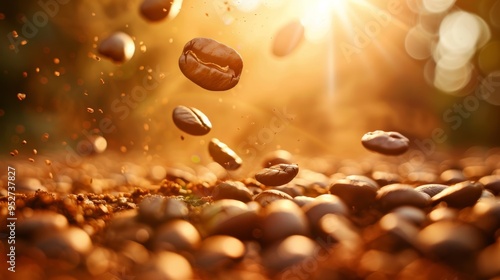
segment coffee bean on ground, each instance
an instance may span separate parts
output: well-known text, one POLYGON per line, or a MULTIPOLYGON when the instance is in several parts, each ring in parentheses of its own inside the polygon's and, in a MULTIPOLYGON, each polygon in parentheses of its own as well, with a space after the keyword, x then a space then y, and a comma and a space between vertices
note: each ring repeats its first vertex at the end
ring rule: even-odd
POLYGON ((219 184, 215 187, 213 191, 212 196, 214 200, 229 199, 233 199, 238 200, 244 202, 248 202, 252 200, 252 193, 242 182, 236 181, 226 181, 219 184))
POLYGON ((209 271, 214 270, 223 269, 233 264, 244 256, 245 252, 245 246, 241 241, 234 237, 223 235, 214 235, 216 236, 211 236, 203 240, 199 249, 195 254, 195 261, 198 266, 209 271))
POLYGON ((131 59, 134 54, 135 50, 135 45, 133 39, 127 34, 123 32, 116 32, 111 35, 103 40, 99 45, 98 52, 104 56, 108 57, 116 63, 123 63, 131 59))
POLYGON ((166 250, 171 251, 189 251, 197 248, 201 240, 200 235, 195 227, 190 223, 184 220, 174 220, 163 224, 156 229, 154 237, 152 239, 152 243, 155 251, 162 251, 166 250))
POLYGON ((199 86, 205 89, 213 91, 221 91, 228 90, 234 87, 239 81, 243 66, 243 62, 239 54, 233 49, 212 39, 206 38, 194 38, 185 45, 182 53, 179 59, 179 66, 181 71, 186 77, 199 86))
POLYGON ((297 175, 299 170, 298 165, 294 164, 280 164, 269 167, 270 168, 265 168, 260 171, 255 175, 255 179, 259 182, 265 185, 270 186, 276 186, 283 185, 289 182, 297 175))
POLYGON ((485 176, 480 179, 479 178, 479 182, 483 184, 485 189, 489 190, 493 193, 498 195, 499 193, 500 195, 500 175, 488 175, 490 176, 485 176))
POLYGON ((271 203, 277 200, 286 199, 290 200, 294 199, 291 196, 284 192, 277 190, 265 190, 258 194, 254 197, 254 201, 258 202, 261 206, 266 206, 271 203))
POLYGON ((285 238, 292 235, 308 235, 309 231, 309 225, 306 217, 303 211, 291 200, 278 200, 273 202, 266 207, 262 209, 262 231, 264 241, 271 243, 285 238))
POLYGON ((263 162, 263 166, 264 168, 272 166, 279 164, 291 164, 293 159, 293 155, 289 152, 285 150, 275 150, 277 151, 273 151, 266 155, 266 156, 263 162))
POLYGON ((368 150, 387 155, 400 155, 404 153, 408 150, 409 146, 409 139, 397 132, 387 132, 380 130, 375 131, 366 133, 361 140, 363 146, 368 150))
POLYGON ((345 178, 339 179, 333 183, 330 187, 330 193, 339 197, 343 202, 352 207, 359 208, 367 208, 371 206, 375 202, 375 198, 378 190, 379 189, 377 183, 371 179, 365 176, 357 175, 350 175, 345 178))
POLYGON ((388 211, 397 207, 404 206, 413 206, 419 208, 423 208, 429 204, 430 196, 425 193, 416 191, 414 188, 409 185, 403 184, 393 184, 382 187, 377 193, 376 199, 379 205, 382 210, 388 211))
POLYGON ((171 19, 175 18, 179 12, 181 8, 182 4, 182 0, 144 0, 140 7, 140 12, 143 17, 149 21, 154 22, 160 21, 166 18, 171 19))
POLYGON ((445 202, 449 207, 458 208, 462 208, 474 205, 481 196, 483 190, 483 186, 481 183, 472 181, 464 181, 451 186, 450 186, 434 196, 431 199, 434 204, 437 204, 441 202, 445 202))
POLYGON ((213 160, 218 163, 222 166, 227 170, 235 170, 240 167, 242 163, 242 159, 231 149, 224 143, 214 137, 209 143, 209 153, 213 160))
POLYGON ((193 107, 177 106, 173 111, 172 117, 175 125, 181 130, 189 134, 197 136, 204 135, 210 132, 212 126, 210 121, 207 116, 197 109, 193 107))
POLYGON ((416 191, 422 192, 427 194, 431 197, 432 197, 439 193, 448 187, 447 185, 437 184, 425 184, 415 188, 416 191))

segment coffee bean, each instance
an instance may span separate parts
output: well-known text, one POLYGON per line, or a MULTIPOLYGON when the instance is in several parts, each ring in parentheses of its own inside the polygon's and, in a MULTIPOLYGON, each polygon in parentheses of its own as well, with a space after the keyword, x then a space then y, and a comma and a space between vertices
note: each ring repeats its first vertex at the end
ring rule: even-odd
POLYGON ((326 242, 327 240, 327 244, 322 244, 323 249, 328 249, 328 247, 333 245, 338 242, 350 250, 355 251, 361 249, 362 241, 359 231, 352 223, 348 218, 342 215, 332 214, 325 214, 319 221, 319 227, 321 231, 327 235, 326 242))
POLYGON ((214 137, 209 143, 209 153, 213 160, 219 164, 227 170, 235 170, 240 167, 242 163, 242 159, 231 149, 224 143, 214 137))
POLYGON ((269 243, 280 240, 292 235, 308 235, 309 231, 309 227, 307 219, 302 210, 291 200, 278 200, 273 202, 266 207, 262 209, 262 222, 263 240, 269 243))
POLYGON ((381 171, 374 171, 372 174, 371 178, 376 181, 379 186, 383 186, 391 184, 400 183, 401 183, 401 177, 397 174, 389 172, 381 171))
POLYGON ((497 279, 500 274, 500 238, 497 242, 489 246, 482 250, 478 256, 477 261, 477 265, 479 273, 482 277, 490 279, 495 279, 495 275, 497 279))
POLYGON ((404 153, 408 150, 409 146, 409 139, 397 132, 387 132, 380 130, 375 131, 366 133, 361 140, 362 144, 366 149, 383 154, 388 155, 400 155, 404 153))
POLYGON ((145 197, 138 205, 139 209, 138 213, 142 222, 143 221, 153 224, 161 223, 168 220, 175 219, 181 219, 186 217, 188 213, 188 209, 185 203, 181 201, 177 200, 173 198, 168 198, 158 195, 154 195, 145 197))
POLYGON ((152 242, 154 250, 158 251, 162 251, 166 250, 171 251, 189 251, 197 248, 201 240, 200 235, 195 227, 190 223, 184 220, 174 220, 163 224, 156 229, 154 237, 152 238, 152 242))
POLYGON ((388 211, 397 207, 404 206, 413 206, 419 208, 423 208, 429 204, 430 196, 424 193, 417 191, 409 185, 403 184, 392 184, 382 187, 377 193, 376 199, 379 205, 382 210, 388 211))
POLYGON ((431 211, 428 215, 429 221, 433 222, 433 223, 441 221, 456 221, 458 217, 458 210, 452 208, 444 207, 437 207, 437 208, 431 211))
POLYGON ((132 210, 122 211, 114 215, 113 219, 110 222, 107 230, 104 237, 106 244, 110 247, 116 248, 120 248, 122 244, 128 241, 132 241, 143 244, 147 242, 152 235, 153 231, 152 227, 138 221, 142 219, 138 214, 136 209, 132 210))
POLYGON ((500 175, 488 175, 490 176, 485 176, 480 179, 479 178, 479 182, 483 184, 485 189, 489 190, 494 194, 500 194, 500 175))
POLYGON ((315 201, 315 198, 307 196, 296 196, 294 197, 293 197, 292 201, 294 201, 299 207, 303 207, 303 206, 312 202, 315 201))
POLYGON ((401 216, 394 213, 390 213, 385 215, 374 225, 365 229, 363 233, 368 248, 388 252, 395 252, 414 247, 416 238, 418 233, 418 227, 401 216))
POLYGON ((255 179, 259 182, 265 185, 270 186, 276 186, 283 185, 289 182, 297 175, 299 170, 298 165, 294 164, 280 164, 269 167, 270 168, 265 168, 260 171, 255 175, 255 179))
POLYGON ((422 210, 418 208, 410 206, 404 206, 393 209, 391 212, 395 214, 409 222, 410 222, 418 226, 423 225, 426 220, 426 213, 422 210))
POLYGON ((16 233, 20 236, 33 237, 47 231, 57 231, 62 230, 68 227, 68 222, 65 216, 51 211, 36 211, 29 216, 25 217, 19 219, 16 229, 16 233))
POLYGON ((290 164, 292 163, 293 157, 291 153, 285 150, 275 150, 277 151, 273 151, 266 155, 265 159, 263 162, 263 167, 265 168, 279 164, 290 164))
POLYGON ((293 52, 300 44, 304 39, 304 27, 300 21, 297 19, 293 20, 281 28, 276 34, 273 42, 272 53, 277 56, 280 57, 286 56, 293 52))
POLYGON ((472 213, 470 216, 470 220, 473 225, 480 229, 484 232, 489 236, 493 238, 498 238, 500 233, 498 230, 500 227, 500 204, 498 200, 482 200, 476 203, 472 209, 472 213))
POLYGON ((483 190, 483 186, 481 183, 472 181, 466 181, 450 186, 439 193, 432 197, 431 201, 435 204, 437 204, 441 202, 445 202, 449 207, 458 208, 462 208, 474 205, 481 195, 483 190))
POLYGON ((147 262, 140 266, 130 275, 122 275, 124 279, 129 278, 150 280, 155 279, 164 279, 177 280, 194 279, 194 274, 190 262, 183 256, 173 252, 163 251, 155 254, 150 257, 147 262))
POLYGON ((375 200, 376 195, 379 188, 376 182, 365 176, 357 175, 350 175, 345 178, 339 179, 333 183, 330 187, 330 193, 337 196, 345 203, 349 206, 356 208, 366 208, 371 206, 375 200))
POLYGON ((278 190, 265 190, 260 193, 254 197, 254 201, 258 202, 260 205, 264 207, 273 202, 277 200, 285 199, 292 200, 293 198, 289 195, 288 194, 278 190))
POLYGON ((315 198, 313 202, 309 203, 302 208, 308 219, 311 226, 315 227, 319 226, 319 221, 324 215, 329 214, 347 215, 348 211, 347 207, 337 196, 329 194, 325 194, 319 196, 315 198))
POLYGON ((206 38, 195 38, 188 42, 184 47, 182 54, 179 59, 179 66, 181 71, 186 77, 199 86, 205 89, 213 91, 221 91, 228 90, 234 87, 239 81, 243 66, 242 60, 239 54, 233 49, 212 39, 206 38))
POLYGON ((466 180, 466 178, 461 170, 457 169, 450 169, 443 171, 440 176, 441 181, 445 184, 452 185, 450 184, 455 184, 466 180))
POLYGON ((217 270, 226 268, 232 265, 243 257, 245 253, 245 246, 241 241, 234 237, 223 235, 216 235, 204 239, 198 251, 196 252, 195 257, 196 264, 200 267, 209 271, 217 270))
POLYGON ((135 50, 135 45, 133 40, 128 34, 121 32, 115 32, 100 43, 98 48, 98 52, 104 56, 108 57, 116 63, 123 63, 131 59, 134 54, 135 50))
POLYGON ((50 231, 37 238, 36 245, 47 257, 66 261, 72 264, 76 264, 81 262, 82 258, 81 256, 89 253, 92 247, 92 241, 87 233, 82 229, 75 227, 71 227, 61 231, 50 231))
POLYGON ((420 192, 428 194, 431 198, 432 197, 439 193, 448 187, 447 185, 437 184, 425 184, 415 188, 415 190, 420 192))
MULTIPOLYGON (((314 241, 307 237, 299 235, 292 235, 268 247, 263 253, 263 265, 270 270, 277 272, 297 264, 313 256, 313 254, 317 248, 317 246, 314 241), (300 247, 300 251, 296 249, 300 247)), ((283 280, 287 278, 279 278, 283 280)))
POLYGON ((229 180, 219 184, 215 187, 213 191, 212 196, 214 200, 229 199, 233 199, 238 200, 244 202, 248 202, 252 200, 252 193, 242 182, 236 181, 229 181, 229 180))
POLYGON ((173 115, 172 115, 174 123, 179 129, 186 133, 197 136, 204 135, 210 132, 212 126, 210 121, 206 115, 205 115, 199 110, 193 107, 177 106, 173 111, 173 115))
POLYGON ((180 10, 182 5, 182 0, 144 0, 140 7, 140 12, 143 17, 147 20, 153 22, 161 21, 166 18, 168 19, 172 19, 176 17, 180 10))

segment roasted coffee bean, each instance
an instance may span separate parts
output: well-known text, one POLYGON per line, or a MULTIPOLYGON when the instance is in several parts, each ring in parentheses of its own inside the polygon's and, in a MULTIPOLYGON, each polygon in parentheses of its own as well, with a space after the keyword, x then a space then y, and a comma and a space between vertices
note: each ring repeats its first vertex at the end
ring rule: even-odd
POLYGON ((486 189, 497 195, 500 194, 500 175, 488 175, 490 176, 485 176, 480 179, 479 182, 483 184, 485 189, 486 189))
POLYGON ((303 212, 305 213, 308 219, 311 226, 315 227, 319 226, 319 221, 324 215, 329 214, 347 215, 348 211, 347 207, 337 196, 329 194, 325 194, 319 196, 315 198, 313 202, 307 204, 306 206, 302 207, 303 212))
POLYGON ((470 217, 470 220, 473 225, 480 229, 484 232, 489 236, 494 238, 498 238, 500 233, 498 230, 500 227, 500 204, 498 200, 482 200, 476 203, 472 209, 472 213, 470 217))
POLYGON ((186 133, 197 136, 204 135, 210 132, 212 126, 210 121, 206 115, 205 115, 199 110, 193 107, 177 106, 173 111, 173 116, 172 114, 174 124, 181 130, 186 133))
POLYGON ((75 227, 71 227, 64 230, 58 231, 50 231, 38 237, 35 245, 49 258, 57 259, 66 261, 72 264, 76 264, 80 263, 82 259, 81 256, 89 253, 92 248, 92 241, 87 233, 82 229, 75 227))
POLYGON ((312 202, 315 201, 315 198, 307 196, 296 196, 292 199, 299 207, 303 207, 303 206, 312 202))
POLYGON ((204 239, 198 251, 196 252, 195 257, 196 264, 200 267, 209 271, 223 269, 233 264, 244 256, 245 252, 245 246, 241 241, 234 237, 223 235, 216 235, 204 239))
POLYGON ((500 274, 500 239, 495 243, 487 247, 480 252, 477 259, 477 265, 479 273, 482 277, 490 279, 497 279, 500 274))
POLYGON ((100 43, 98 48, 98 52, 102 55, 111 59, 116 63, 123 63, 131 59, 134 54, 135 50, 135 46, 134 42, 131 37, 127 34, 122 32, 115 32, 100 43))
POLYGON ((218 163, 222 166, 227 170, 235 170, 240 167, 242 163, 242 159, 231 149, 224 143, 214 137, 209 143, 209 153, 213 160, 218 163))
POLYGON ((252 200, 252 193, 242 182, 236 181, 226 181, 219 184, 215 187, 213 191, 212 196, 214 200, 229 199, 233 199, 238 200, 244 202, 248 202, 252 200))
POLYGON ((174 220, 163 224, 156 229, 155 234, 152 240, 154 250, 159 251, 167 250, 170 251, 189 251, 197 248, 201 240, 200 234, 194 226, 190 223, 184 220, 174 220))
POLYGON ((254 197, 254 201, 258 202, 263 207, 277 200, 285 199, 292 200, 293 198, 289 195, 288 194, 278 190, 265 190, 260 193, 254 197))
POLYGON ((68 227, 68 222, 65 216, 62 215, 55 212, 49 211, 37 211, 33 213, 27 217, 19 218, 18 223, 16 229, 16 234, 19 234, 19 236, 33 237, 42 233, 49 231, 57 231, 62 230, 68 227))
POLYGON ((439 193, 448 187, 447 185, 437 184, 425 184, 415 188, 415 190, 420 192, 428 194, 431 198, 432 197, 439 193))
MULTIPOLYGON (((263 265, 273 271, 277 272, 297 264, 304 261, 308 258, 313 257, 313 253, 317 250, 317 246, 314 241, 307 237, 299 235, 292 235, 268 247, 263 254, 263 265), (300 247, 300 251, 296 249, 300 247)), ((287 278, 279 278, 283 280, 287 278)))
POLYGON ((414 224, 419 226, 423 224, 426 220, 426 215, 424 211, 418 208, 410 206, 404 206, 393 209, 392 212, 393 213, 406 220, 414 224))
POLYGON ((145 197, 138 205, 139 209, 138 212, 141 221, 144 221, 153 224, 160 223, 168 220, 175 219, 181 219, 186 217, 188 213, 188 209, 185 203, 181 201, 177 200, 173 198, 169 198, 158 195, 154 195, 145 197))
POLYGON ((449 185, 458 183, 466 180, 466 178, 461 170, 455 169, 449 169, 444 171, 443 171, 440 176, 441 181, 444 183, 449 185))
POLYGON ((387 155, 400 155, 404 153, 408 150, 409 146, 409 139, 397 132, 387 132, 380 130, 375 131, 366 133, 361 140, 363 146, 368 150, 387 155))
POLYGON ((458 265, 471 265, 472 258, 477 252, 484 245, 484 241, 479 231, 471 225, 457 222, 446 221, 442 221, 431 224, 419 232, 417 239, 418 243, 423 252, 427 254, 430 258, 438 259, 447 263, 458 265))
POLYGON ((147 242, 151 237, 153 232, 153 228, 146 224, 139 222, 141 219, 138 214, 136 208, 132 210, 122 211, 114 215, 113 219, 110 222, 108 228, 104 237, 106 244, 110 247, 116 248, 120 248, 122 244, 128 241, 132 241, 143 244, 147 242))
POLYGON ((140 12, 143 17, 151 22, 155 22, 160 21, 166 18, 168 19, 172 19, 176 17, 180 10, 182 5, 182 0, 144 0, 140 7, 140 12))
POLYGON ((177 280, 194 279, 193 270, 188 260, 183 256, 174 252, 162 251, 151 256, 146 262, 130 275, 125 274, 123 280, 127 277, 137 279, 153 280, 154 279, 162 279, 177 280))
POLYGON ((481 183, 472 181, 466 181, 450 186, 434 196, 431 199, 434 204, 437 204, 441 202, 445 202, 449 207, 458 208, 462 208, 474 205, 480 197, 482 193, 483 189, 483 185, 481 183))
POLYGON ((379 205, 382 210, 388 211, 397 207, 404 206, 413 206, 419 208, 423 208, 429 204, 430 196, 424 193, 416 191, 415 189, 408 185, 404 184, 393 184, 382 187, 377 193, 376 198, 379 205))
MULTIPOLYGON (((361 248, 362 240, 357 228, 356 228, 348 218, 342 215, 332 214, 327 214, 321 218, 319 222, 319 226, 320 230, 328 236, 325 240, 330 241, 329 238, 333 238, 334 242, 330 242, 333 243, 337 242, 343 245, 350 250, 355 251, 361 248)), ((333 245, 334 244, 322 244, 322 247, 333 245)))
POLYGON ((441 221, 456 221, 458 217, 458 210, 454 209, 455 208, 441 207, 437 207, 437 208, 433 210, 429 213, 428 214, 429 221, 433 222, 433 223, 441 221))
POLYGON ((368 248, 392 253, 413 247, 415 246, 415 242, 418 232, 418 227, 404 218, 394 213, 390 213, 385 215, 374 225, 365 229, 363 233, 364 238, 366 241, 368 248))
POLYGON ((372 174, 371 178, 376 181, 379 186, 383 186, 391 184, 400 183, 401 183, 401 177, 397 174, 389 172, 381 171, 374 171, 372 174))
POLYGON ((272 50, 273 54, 279 57, 287 56, 295 50, 300 44, 304 39, 304 33, 305 29, 300 20, 296 19, 297 20, 293 20, 281 28, 276 34, 274 38, 272 50))
POLYGON ((333 183, 330 187, 330 193, 337 196, 345 203, 349 206, 357 208, 367 208, 371 206, 375 200, 376 195, 379 188, 376 182, 365 176, 357 175, 350 175, 345 178, 339 179, 333 183))
POLYGON ((268 186, 278 186, 283 185, 289 182, 297 175, 299 170, 298 165, 294 164, 279 164, 269 167, 270 168, 265 168, 257 173, 256 172, 255 179, 259 182, 268 186))
POLYGON ((280 240, 292 235, 308 235, 309 231, 309 227, 307 219, 302 210, 291 200, 278 200, 273 202, 263 209, 262 226, 263 240, 269 243, 280 240))
POLYGON ((179 66, 181 71, 186 77, 199 86, 205 89, 213 91, 221 91, 228 90, 234 87, 239 81, 243 66, 243 62, 239 54, 233 49, 212 39, 206 38, 195 38, 188 42, 184 47, 182 54, 179 59, 179 66))

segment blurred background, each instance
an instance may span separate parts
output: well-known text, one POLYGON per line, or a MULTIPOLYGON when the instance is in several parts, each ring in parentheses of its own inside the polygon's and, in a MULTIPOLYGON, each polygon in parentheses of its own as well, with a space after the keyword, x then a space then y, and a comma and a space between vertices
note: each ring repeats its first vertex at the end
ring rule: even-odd
POLYGON ((100 136, 106 140, 106 149, 126 156, 133 153, 160 158, 173 163, 182 162, 204 164, 211 161, 207 149, 208 141, 213 137, 225 142, 250 165, 260 161, 269 151, 280 149, 307 156, 326 155, 341 158, 353 158, 367 154, 360 144, 360 138, 366 132, 378 129, 399 131, 416 143, 432 143, 443 148, 464 148, 476 145, 495 148, 500 142, 500 1, 408 0, 245 0, 183 1, 179 14, 174 19, 150 23, 139 14, 140 0, 113 1, 43 0, 37 1, 5 1, 0 4, 0 77, 2 88, 0 99, 0 155, 8 157, 15 150, 19 160, 50 154, 72 153, 82 157, 91 155, 88 144, 100 136), (211 92, 203 89, 184 77, 177 66, 184 44, 195 37, 208 37, 230 46, 240 53, 244 66, 239 85, 227 91, 211 92), (206 136, 190 136, 175 128, 170 114, 177 105, 197 107, 210 118, 214 129, 206 136), (116 64, 97 53, 97 45, 116 30, 130 34, 135 43, 134 57, 122 64, 116 64), (281 36, 284 27, 298 19, 304 29, 281 36), (289 38, 289 48, 284 56, 273 53, 273 46, 286 44, 289 38))

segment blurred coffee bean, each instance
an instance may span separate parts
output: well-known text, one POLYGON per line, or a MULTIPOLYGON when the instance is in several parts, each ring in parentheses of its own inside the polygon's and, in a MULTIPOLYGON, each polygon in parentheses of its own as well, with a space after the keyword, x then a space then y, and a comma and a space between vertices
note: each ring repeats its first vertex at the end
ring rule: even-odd
POLYGON ((279 164, 269 167, 270 168, 265 168, 255 174, 255 179, 259 182, 265 185, 270 186, 278 186, 283 185, 289 182, 297 175, 299 170, 298 165, 294 164, 279 164))
POLYGON ((397 132, 387 132, 380 130, 375 131, 366 133, 361 140, 363 146, 368 150, 387 155, 400 155, 404 153, 408 150, 409 146, 409 139, 397 132))
POLYGON ((439 193, 448 187, 447 185, 437 184, 423 184, 425 185, 421 185, 415 188, 415 190, 420 192, 425 193, 431 197, 432 197, 439 193))
POLYGON ((164 223, 156 229, 155 233, 152 239, 153 248, 157 251, 190 251, 198 247, 199 243, 201 242, 201 238, 199 233, 195 227, 190 223, 184 220, 175 220, 164 223))
POLYGON ((352 223, 349 219, 344 216, 335 214, 325 214, 319 221, 319 227, 321 231, 327 235, 325 242, 327 244, 322 244, 322 247, 327 247, 323 249, 328 249, 328 247, 332 246, 337 242, 343 245, 347 249, 352 251, 356 251, 360 249, 363 243, 360 234, 358 230, 352 223))
POLYGON ((266 248, 262 255, 262 262, 264 266, 272 271, 277 272, 292 266, 297 265, 309 258, 313 257, 315 252, 319 252, 319 249, 314 241, 307 237, 299 235, 292 235, 266 248))
POLYGON ((135 50, 135 45, 133 39, 127 34, 123 32, 115 32, 101 42, 98 47, 98 52, 102 55, 112 60, 116 63, 123 63, 131 59, 134 54, 135 50))
POLYGON ((173 111, 172 117, 174 123, 179 129, 188 134, 198 136, 205 135, 211 131, 212 125, 208 117, 199 110, 193 107, 177 106, 173 111))
POLYGON ((329 214, 347 215, 348 211, 347 207, 337 196, 329 194, 325 194, 319 196, 315 198, 313 202, 309 203, 301 208, 306 215, 311 226, 315 228, 319 226, 319 221, 324 215, 329 214))
POLYGON ((361 208, 367 208, 371 206, 375 202, 375 198, 378 190, 379 189, 377 183, 367 177, 359 175, 350 175, 345 178, 336 180, 330 187, 330 193, 339 197, 345 203, 350 207, 361 208))
POLYGON ((94 246, 91 251, 88 255, 85 261, 86 267, 88 272, 93 276, 101 275, 105 273, 109 270, 113 260, 116 258, 116 254, 111 250, 97 246, 94 246))
POLYGON ((446 279, 467 280, 471 278, 466 276, 465 276, 444 264, 423 258, 418 258, 403 268, 400 272, 395 279, 402 280, 418 280, 441 279, 446 279))
POLYGON ((490 176, 485 176, 480 179, 479 180, 480 183, 483 184, 484 188, 490 191, 494 194, 496 195, 500 194, 500 175, 488 175, 490 176))
POLYGON ((242 163, 242 159, 232 150, 225 144, 214 137, 209 143, 209 153, 213 160, 222 166, 227 170, 235 170, 240 167, 242 163))
POLYGON ((457 169, 449 169, 444 171, 443 171, 440 176, 440 180, 445 184, 449 185, 458 183, 466 180, 466 178, 461 170, 457 169))
POLYGON ((397 207, 404 206, 413 206, 418 208, 422 208, 428 205, 430 197, 426 194, 415 190, 415 189, 408 185, 402 184, 393 184, 382 187, 377 193, 376 199, 378 203, 382 210, 388 211, 397 207))
POLYGON ((192 170, 186 170, 179 168, 167 168, 166 171, 166 175, 165 177, 166 179, 174 182, 183 183, 195 182, 197 178, 196 177, 192 170))
POLYGON ((243 62, 239 54, 233 49, 212 39, 206 38, 194 38, 185 45, 182 53, 179 59, 179 66, 181 71, 186 77, 199 86, 205 89, 213 91, 221 91, 228 90, 234 87, 239 81, 243 66, 243 62))
POLYGON ((192 267, 185 257, 173 252, 164 251, 156 253, 148 262, 138 268, 130 277, 147 280, 165 279, 174 280, 179 280, 192 279, 194 278, 192 267))
POLYGON ((294 197, 293 197, 292 201, 294 201, 299 207, 303 207, 303 206, 312 202, 315 201, 315 198, 306 196, 296 196, 294 197))
POLYGON ((293 160, 293 155, 289 152, 285 150, 275 150, 277 151, 273 151, 266 155, 262 165, 265 168, 273 166, 279 164, 291 164, 293 160))
POLYGON ((383 216, 375 225, 366 228, 362 234, 368 248, 387 252, 395 252, 414 247, 416 238, 418 233, 418 227, 401 216, 394 213, 390 213, 383 216))
POLYGON ((172 198, 168 198, 160 195, 152 195, 144 198, 138 205, 139 209, 138 213, 140 217, 141 221, 147 222, 151 224, 155 224, 163 222, 172 219, 181 219, 186 217, 188 213, 188 209, 185 203, 176 199, 172 198))
POLYGON ((291 21, 280 29, 277 32, 274 38, 272 50, 273 54, 279 57, 287 56, 297 48, 304 39, 304 27, 300 20, 296 19, 291 21))
POLYGON ((254 237, 255 230, 258 226, 258 215, 259 207, 253 204, 251 207, 241 201, 229 199, 222 199, 224 200, 219 200, 208 206, 204 207, 200 216, 204 230, 206 235, 228 235, 243 239, 250 239, 254 237))
POLYGON ((241 241, 234 237, 222 235, 217 235, 208 237, 202 241, 200 248, 195 252, 195 260, 198 267, 210 271, 222 269, 232 265, 243 257, 245 253, 245 246, 241 241))
POLYGON ((36 243, 36 247, 40 249, 48 258, 63 260, 72 264, 78 264, 83 260, 83 256, 89 253, 92 248, 92 241, 87 233, 82 229, 75 227, 71 227, 61 231, 50 231, 46 232, 37 238, 36 243))
POLYGON ((307 219, 302 210, 291 200, 277 200, 268 205, 267 207, 262 209, 262 228, 264 241, 270 243, 287 237, 293 235, 308 235, 309 231, 309 227, 307 219))
POLYGON ((287 199, 288 200, 292 200, 293 198, 289 195, 288 194, 278 190, 265 190, 260 193, 254 197, 254 201, 258 202, 260 205, 264 207, 273 202, 277 200, 287 199))
POLYGON ((431 198, 431 200, 435 205, 441 202, 445 202, 449 207, 458 208, 462 208, 474 205, 481 195, 482 194, 483 186, 480 182, 465 181, 460 183, 450 186, 442 191, 431 198))
POLYGON ((29 238, 34 237, 42 233, 46 232, 50 232, 59 231, 64 229, 68 227, 68 222, 65 216, 62 215, 55 212, 43 210, 35 210, 30 216, 26 216, 18 219, 16 230, 16 234, 21 237, 21 236, 25 236, 29 238))
POLYGON ((153 230, 151 226, 142 223, 137 220, 143 219, 138 214, 135 209, 120 212, 114 215, 114 217, 110 221, 104 236, 107 246, 114 248, 120 247, 124 242, 128 241, 132 241, 137 242, 143 244, 147 242, 152 235, 153 230))
POLYGON ((491 169, 483 164, 482 162, 481 164, 466 166, 463 168, 463 172, 465 177, 470 180, 479 180, 480 178, 491 174, 491 169))
POLYGON ((176 17, 180 10, 182 5, 182 0, 144 0, 140 7, 140 12, 143 17, 147 20, 153 22, 157 22, 162 20, 166 18, 168 19, 172 19, 176 17))
POLYGON ((423 225, 426 220, 426 213, 422 210, 421 209, 410 206, 404 206, 393 209, 391 212, 406 220, 407 221, 412 223, 418 226, 423 225))
POLYGON ((304 195, 304 188, 300 186, 293 184, 287 184, 285 185, 274 187, 275 190, 278 190, 283 192, 286 193, 292 197, 303 195, 304 195))
POLYGON ((475 226, 480 229, 484 232, 489 236, 493 238, 500 238, 500 231, 498 230, 500 227, 500 202, 497 198, 497 200, 484 200, 480 201, 472 208, 472 212, 470 218, 470 222, 475 226))
POLYGON ((483 190, 480 197, 478 201, 485 199, 496 199, 495 195, 491 192, 487 190, 483 190))
POLYGON ((478 256, 477 261, 477 266, 480 276, 491 279, 494 277, 498 277, 494 279, 497 279, 500 275, 500 238, 497 242, 489 246, 482 250, 478 256))
POLYGON ((428 214, 429 221, 434 222, 432 223, 443 221, 456 221, 458 217, 458 210, 454 209, 455 208, 441 207, 437 207, 437 208, 433 210, 429 213, 428 214))
POLYGON ((479 231, 472 226, 462 223, 447 221, 442 221, 431 224, 420 231, 417 240, 421 249, 426 255, 432 259, 436 259, 450 264, 459 265, 470 265, 472 258, 477 252, 484 245, 484 241, 479 231))
POLYGON ((238 200, 244 202, 248 202, 252 200, 252 193, 242 182, 238 181, 231 181, 230 180, 220 183, 215 187, 213 191, 212 196, 214 200, 229 199, 233 199, 238 200))
POLYGON ((372 174, 371 178, 376 181, 379 186, 383 186, 391 184, 400 183, 401 183, 401 177, 397 174, 388 172, 380 171, 374 171, 372 174))
POLYGON ((27 178, 21 179, 20 177, 20 179, 16 181, 16 192, 24 193, 28 194, 30 193, 34 193, 38 190, 44 191, 48 191, 46 187, 42 185, 41 181, 35 178, 27 178))

